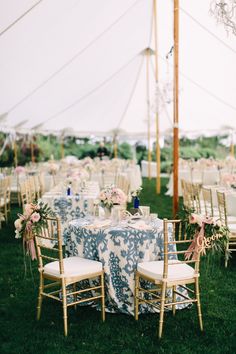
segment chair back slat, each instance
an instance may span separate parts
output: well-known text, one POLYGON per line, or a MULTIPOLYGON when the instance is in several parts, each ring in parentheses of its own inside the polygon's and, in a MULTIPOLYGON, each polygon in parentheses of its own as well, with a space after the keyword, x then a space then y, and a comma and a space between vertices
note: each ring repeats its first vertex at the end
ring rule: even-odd
POLYGON ((188 250, 191 242, 194 240, 192 239, 180 239, 179 235, 181 227, 181 220, 173 220, 163 219, 164 241, 164 253, 163 251, 164 260, 163 277, 168 279, 168 271, 169 265, 178 264, 182 263, 183 264, 192 264, 196 275, 199 270, 200 254, 194 259, 190 257, 189 260, 186 255, 193 252, 188 250), (170 262, 171 259, 171 264, 170 262))
POLYGON ((228 226, 227 215, 226 200, 225 193, 220 191, 216 191, 217 195, 218 208, 219 212, 219 216, 221 221, 226 227, 228 226))
POLYGON ((60 274, 64 274, 63 253, 62 245, 61 230, 60 219, 56 217, 48 217, 46 226, 42 228, 35 236, 36 245, 37 249, 39 265, 41 269, 50 261, 59 261, 60 274), (57 256, 54 254, 57 253, 57 256))
POLYGON ((213 203, 212 192, 211 188, 202 187, 202 194, 204 203, 205 215, 208 216, 214 216, 214 212, 213 203))

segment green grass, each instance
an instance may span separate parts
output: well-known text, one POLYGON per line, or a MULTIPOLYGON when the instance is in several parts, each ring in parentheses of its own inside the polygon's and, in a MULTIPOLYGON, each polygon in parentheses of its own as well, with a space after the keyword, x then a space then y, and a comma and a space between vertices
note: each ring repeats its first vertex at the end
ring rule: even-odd
MULTIPOLYGON (((116 314, 107 314, 105 323, 100 322, 100 313, 89 307, 80 307, 76 310, 69 308, 69 333, 68 338, 64 338, 63 331, 62 310, 60 304, 48 300, 44 300, 41 320, 36 322, 36 306, 38 281, 37 266, 35 261, 32 266, 32 276, 29 271, 25 277, 23 252, 21 241, 14 238, 14 231, 13 222, 19 209, 12 208, 11 222, 0 230, 1 270, 0 280, 1 284, 1 289, 0 293, 1 353, 84 353, 120 353, 124 354, 139 353, 236 353, 236 347, 236 288, 236 266, 235 257, 232 258, 226 270, 223 265, 223 260, 216 259, 210 267, 204 258, 201 264, 201 294, 204 328, 205 332, 200 334, 195 307, 187 310, 177 311, 175 318, 169 313, 165 314, 163 339, 159 341, 156 336, 158 320, 158 314, 142 315, 137 323, 132 316, 116 314)), ((160 217, 172 217, 172 198, 164 196, 166 180, 163 180, 162 195, 156 196, 155 192, 155 180, 150 181, 144 180, 144 189, 141 196, 141 204, 150 204, 152 212, 157 212, 160 217)))

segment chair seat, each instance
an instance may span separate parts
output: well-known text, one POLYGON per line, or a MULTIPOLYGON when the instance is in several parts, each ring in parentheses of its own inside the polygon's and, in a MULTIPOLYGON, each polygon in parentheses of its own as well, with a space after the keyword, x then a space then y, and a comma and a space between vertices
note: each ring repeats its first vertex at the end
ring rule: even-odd
MULTIPOLYGON (((167 280, 170 281, 189 279, 193 278, 195 275, 195 270, 190 266, 186 264, 182 264, 180 261, 176 260, 170 260, 169 262, 168 271, 168 275, 167 280), (172 263, 176 263, 174 264, 172 266, 172 263), (175 264, 178 263, 180 264, 175 264)), ((139 263, 137 267, 138 272, 150 278, 157 280, 162 280, 163 278, 163 273, 164 261, 150 261, 152 262, 147 262, 139 263)))
POLYGON ((229 228, 230 233, 236 234, 236 224, 228 224, 228 230, 229 228))
MULTIPOLYGON (((94 273, 102 272, 103 268, 102 263, 97 261, 87 259, 78 257, 69 257, 63 259, 64 269, 64 274, 62 274, 66 277, 71 277, 90 276, 94 273)), ((44 266, 44 273, 50 275, 59 277, 63 277, 60 273, 59 266, 59 261, 55 261, 49 263, 44 266)))
POLYGON ((236 227, 236 216, 228 215, 227 216, 227 220, 228 224, 235 224, 236 227))
POLYGON ((9 199, 7 198, 8 199, 2 198, 0 198, 0 207, 2 207, 9 203, 9 199))
POLYGON ((215 217, 218 217, 219 216, 219 212, 218 208, 213 208, 213 213, 215 217))

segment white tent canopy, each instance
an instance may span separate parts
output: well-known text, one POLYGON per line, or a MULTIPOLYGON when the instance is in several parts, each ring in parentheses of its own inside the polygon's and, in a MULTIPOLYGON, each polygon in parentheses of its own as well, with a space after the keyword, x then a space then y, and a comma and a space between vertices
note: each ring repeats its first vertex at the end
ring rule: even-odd
MULTIPOLYGON (((152 9, 152 0, 102 0, 98 1, 86 0, 43 0, 0 37, 0 116, 0 129, 14 129, 20 131, 31 130, 57 132, 67 129, 78 135, 94 134, 101 135, 118 129, 132 136, 145 135, 147 130, 146 69, 143 51, 149 46, 153 47, 151 37, 152 9)), ((236 38, 232 35, 227 36, 223 27, 216 25, 216 20, 209 15, 210 0, 181 0, 180 21, 180 127, 181 131, 192 130, 220 129, 225 124, 236 128, 235 78, 236 74, 236 38)), ((158 0, 158 40, 159 78, 160 82, 172 79, 172 56, 169 60, 169 68, 165 57, 173 44, 173 0, 158 0)), ((37 2, 36 0, 11 0, 0 2, 0 33, 37 2)), ((163 132, 172 127, 172 106, 170 102, 160 113, 160 128, 163 132)), ((154 102, 155 92, 155 83, 152 64, 150 71, 150 91, 151 107, 154 102)), ((154 118, 151 128, 155 136, 154 118)))

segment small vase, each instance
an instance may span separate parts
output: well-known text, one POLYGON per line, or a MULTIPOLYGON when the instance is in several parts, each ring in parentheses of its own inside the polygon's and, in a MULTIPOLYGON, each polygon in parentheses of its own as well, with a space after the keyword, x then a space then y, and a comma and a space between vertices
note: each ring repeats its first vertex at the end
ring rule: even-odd
POLYGON ((111 216, 111 209, 106 207, 104 207, 105 217, 107 219, 109 219, 111 216))
POLYGON ((134 196, 133 205, 134 209, 138 209, 139 208, 140 202, 139 198, 136 196, 135 198, 134 196))

